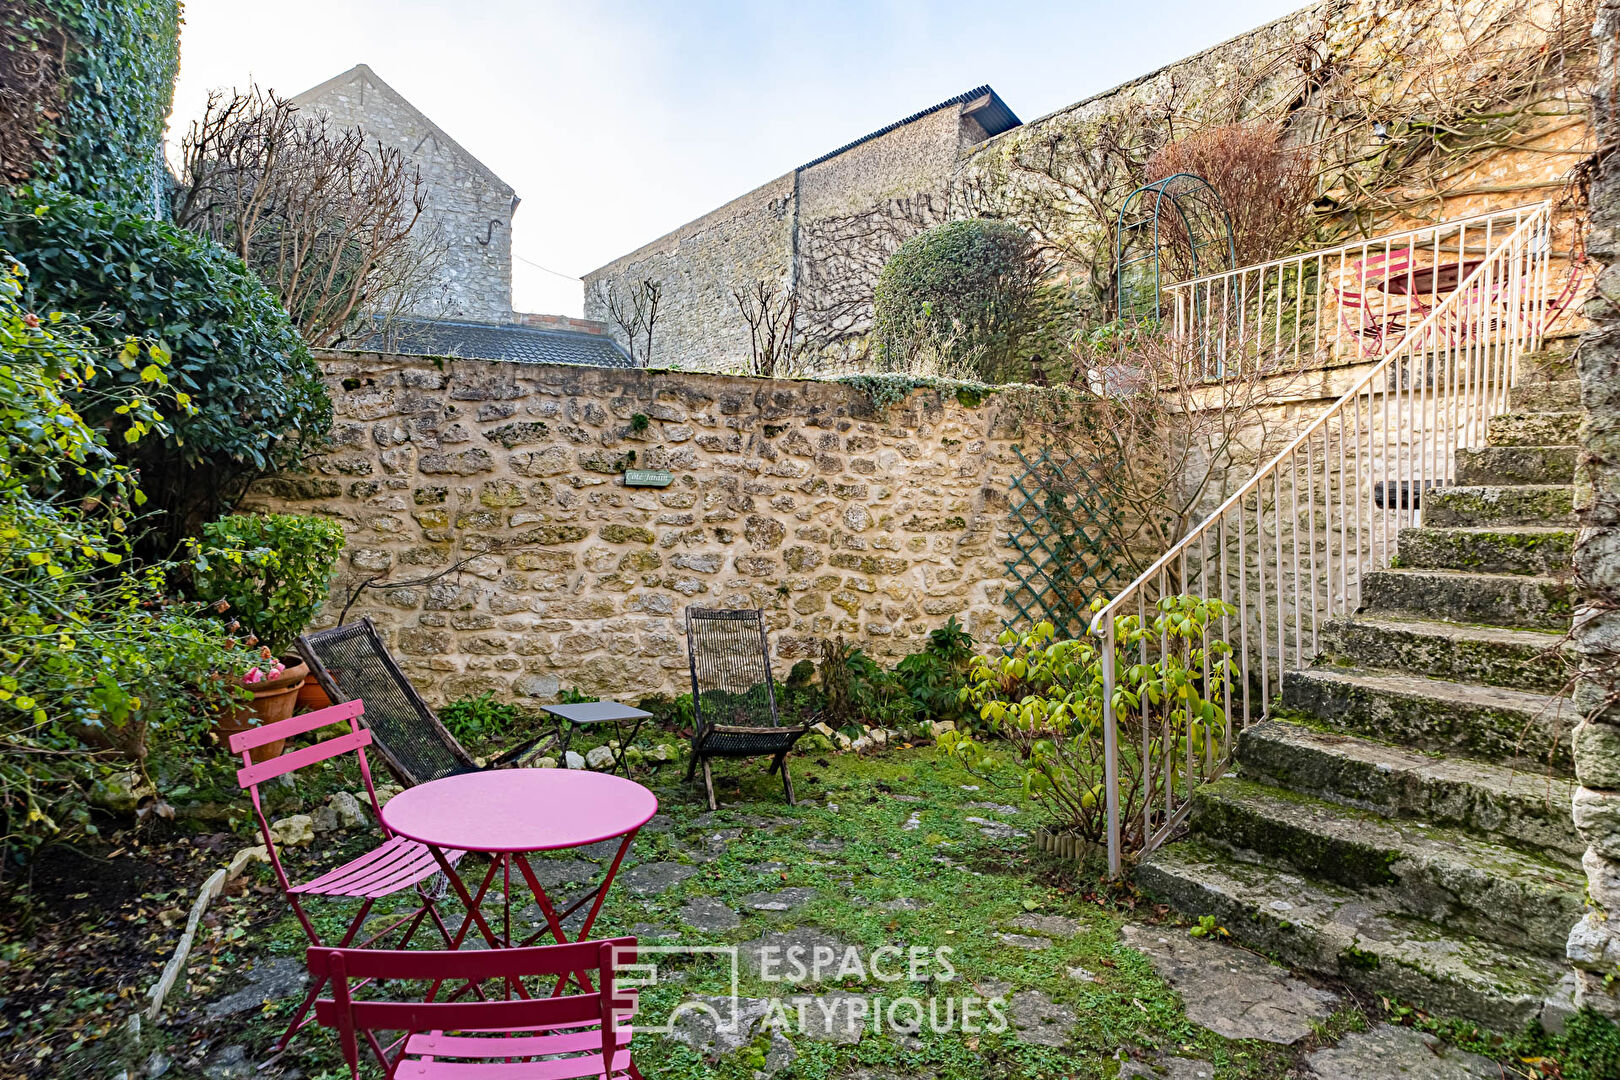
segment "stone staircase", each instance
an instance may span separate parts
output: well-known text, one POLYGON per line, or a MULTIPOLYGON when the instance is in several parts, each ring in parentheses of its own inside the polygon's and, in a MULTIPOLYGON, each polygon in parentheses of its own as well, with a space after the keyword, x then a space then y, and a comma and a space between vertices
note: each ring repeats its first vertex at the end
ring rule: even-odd
POLYGON ((1575 523, 1571 500, 1580 399, 1566 349, 1553 346, 1524 358, 1508 412, 1489 421, 1486 447, 1459 452, 1454 486, 1424 494, 1422 527, 1402 530, 1394 567, 1367 574, 1357 616, 1328 625, 1315 666, 1285 676, 1281 709, 1240 736, 1236 772, 1197 790, 1187 836, 1147 856, 1137 870, 1138 884, 1193 917, 1211 915, 1236 938, 1291 965, 1507 1033, 1538 1019, 1555 1026, 1567 1011, 1566 936, 1584 911, 1583 846, 1571 822, 1572 769, 1568 737, 1576 719, 1564 694, 1569 673, 1560 643, 1576 600, 1570 572, 1575 523))

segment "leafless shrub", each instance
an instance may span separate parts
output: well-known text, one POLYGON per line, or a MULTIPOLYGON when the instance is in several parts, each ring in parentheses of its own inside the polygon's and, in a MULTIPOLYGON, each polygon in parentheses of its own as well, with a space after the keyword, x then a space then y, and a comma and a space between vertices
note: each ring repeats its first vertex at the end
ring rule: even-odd
POLYGON ((751 289, 733 289, 731 294, 740 314, 750 331, 750 374, 761 377, 770 377, 789 374, 795 354, 802 347, 803 339, 796 334, 799 306, 799 292, 792 287, 784 289, 774 282, 758 280, 751 289))
MULTIPOLYGON (((1237 267, 1261 263, 1289 252, 1309 229, 1309 205, 1315 194, 1315 170, 1308 154, 1286 147, 1280 125, 1269 123, 1234 123, 1203 129, 1162 147, 1147 163, 1147 179, 1151 182, 1180 173, 1193 173, 1207 182, 1219 197, 1230 220, 1237 267)), ((1165 213, 1159 220, 1171 247, 1188 242, 1184 231, 1177 230, 1178 218, 1165 213)))
POLYGON ((621 289, 605 279, 597 281, 594 288, 600 305, 608 314, 608 320, 623 336, 632 361, 644 367, 650 365, 653 353, 654 334, 664 287, 661 282, 648 278, 631 287, 621 289))
POLYGON ((370 144, 358 129, 335 130, 327 118, 303 112, 291 102, 253 86, 244 92, 212 92, 202 116, 181 141, 181 184, 174 203, 175 223, 210 237, 240 256, 279 297, 310 347, 336 345, 367 316, 386 318, 402 310, 420 310, 443 257, 443 247, 421 224, 428 197, 420 173, 397 151, 370 144))
POLYGON ((1099 538, 1135 575, 1188 534, 1235 483, 1241 483, 1293 433, 1277 406, 1297 393, 1301 379, 1298 368, 1282 369, 1257 363, 1233 364, 1218 372, 1211 369, 1207 351, 1192 340, 1157 329, 1122 330, 1122 338, 1075 345, 1068 393, 1050 398, 1024 421, 1027 430, 1064 449, 1071 465, 1042 480, 1048 490, 1082 499, 1105 498, 1111 507, 1104 526, 1112 535, 1099 538))

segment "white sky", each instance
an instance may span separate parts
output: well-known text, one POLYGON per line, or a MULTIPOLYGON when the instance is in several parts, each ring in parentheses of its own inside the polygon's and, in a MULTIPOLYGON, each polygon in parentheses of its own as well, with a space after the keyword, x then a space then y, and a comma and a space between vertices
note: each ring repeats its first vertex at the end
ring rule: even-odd
POLYGON ((578 315, 582 300, 578 276, 829 150, 975 86, 988 82, 1025 122, 1301 7, 1299 0, 1159 0, 1155 3, 875 0, 777 2, 533 0, 282 0, 272 5, 229 0, 187 0, 171 141, 200 113, 207 90, 249 82, 291 95, 363 61, 511 185, 522 199, 514 225, 514 304, 517 310, 578 315))

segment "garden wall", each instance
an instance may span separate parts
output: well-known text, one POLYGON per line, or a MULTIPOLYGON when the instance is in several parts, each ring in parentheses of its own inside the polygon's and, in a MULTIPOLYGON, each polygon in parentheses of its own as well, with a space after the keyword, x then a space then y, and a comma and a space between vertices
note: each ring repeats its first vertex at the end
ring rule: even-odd
POLYGON ((350 612, 376 619, 417 685, 432 702, 491 690, 502 697, 550 699, 565 687, 623 696, 682 692, 687 680, 682 613, 687 605, 766 608, 779 665, 816 654, 822 637, 840 635, 885 659, 917 650, 928 632, 954 614, 982 641, 1002 629, 1008 482, 1016 432, 1004 401, 919 388, 880 412, 864 390, 837 383, 750 379, 705 374, 338 353, 323 357, 335 403, 334 447, 301 472, 259 482, 246 508, 327 515, 344 523, 349 542, 319 627, 334 624, 351 590, 369 578, 399 583, 445 572, 435 581, 363 593, 350 612), (626 487, 625 467, 671 472, 665 488, 626 487))

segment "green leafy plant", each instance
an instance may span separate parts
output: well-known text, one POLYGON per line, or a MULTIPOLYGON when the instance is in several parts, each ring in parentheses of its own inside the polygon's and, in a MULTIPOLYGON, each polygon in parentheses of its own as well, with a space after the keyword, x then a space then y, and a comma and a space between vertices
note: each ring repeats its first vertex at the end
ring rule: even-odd
POLYGON ((896 676, 883 670, 878 663, 842 638, 822 641, 822 658, 817 670, 819 678, 825 722, 836 728, 851 728, 850 734, 858 734, 858 725, 898 729, 916 719, 916 706, 896 676))
MULTIPOLYGON (((86 420, 108 426, 123 460, 137 470, 154 509, 164 511, 146 553, 166 556, 210 519, 235 505, 247 484, 266 472, 290 467, 324 440, 332 412, 321 375, 279 303, 240 260, 206 239, 118 208, 61 193, 23 189, 0 201, 0 244, 29 269, 36 304, 98 318, 89 326, 105 346, 133 337, 155 343, 171 358, 164 369, 175 390, 188 394, 198 408, 173 420, 159 438, 135 438, 125 415, 96 396, 81 399, 86 420)), ((92 387, 100 391, 139 386, 145 368, 99 367, 92 387)))
MULTIPOLYGON (((1224 706, 1230 695, 1233 668, 1228 644, 1210 633, 1213 624, 1237 610, 1221 601, 1190 596, 1172 596, 1159 599, 1145 624, 1136 614, 1114 619, 1116 681, 1112 706, 1117 732, 1122 841, 1128 848, 1142 845, 1150 767, 1153 785, 1188 785, 1187 760, 1217 760, 1225 756, 1232 736, 1224 706)), ((1004 739, 1015 753, 1025 794, 1045 806, 1055 828, 1097 843, 1107 835, 1103 700, 1103 652, 1098 638, 1057 639, 1051 622, 1042 622, 1026 635, 1006 631, 999 639, 1006 652, 996 657, 974 656, 963 698, 974 705, 992 733, 1004 739)), ((995 760, 992 752, 969 733, 945 732, 940 744, 980 772, 995 760)))
POLYGON ((874 291, 874 335, 879 357, 906 370, 905 362, 919 349, 945 350, 968 358, 987 382, 1027 381, 1032 365, 1057 354, 1066 305, 1051 279, 1051 265, 1029 233, 1009 221, 970 219, 940 225, 903 242, 884 266, 874 291))
POLYGON ((194 545, 192 562, 196 594, 205 602, 225 605, 223 612, 278 657, 288 650, 328 596, 332 571, 345 542, 341 525, 326 519, 290 514, 243 514, 229 516, 204 526, 202 541, 194 545))
POLYGON ((589 695, 576 687, 563 688, 559 695, 559 701, 563 704, 571 704, 590 703, 600 701, 599 697, 589 695))
POLYGON ((505 737, 531 716, 528 712, 514 705, 497 701, 491 693, 486 692, 475 697, 464 697, 451 702, 439 710, 437 715, 448 731, 459 741, 472 745, 505 737))
POLYGON ((0 848, 28 847, 94 830, 86 796, 91 786, 121 774, 125 790, 145 785, 146 760, 155 742, 163 751, 200 746, 199 731, 233 695, 225 675, 247 667, 247 655, 232 648, 222 625, 191 604, 179 603, 165 592, 170 566, 134 560, 129 538, 145 497, 107 445, 107 429, 87 421, 78 404, 87 402, 123 418, 125 437, 152 437, 188 407, 168 382, 168 353, 158 344, 128 338, 112 349, 99 346, 97 336, 62 312, 36 313, 24 305, 24 274, 14 262, 0 269, 0 848), (136 374, 129 382, 101 378, 104 366, 136 374))
POLYGON ((8 108, 0 114, 0 176, 13 182, 32 178, 126 206, 151 205, 179 59, 180 4, 173 0, 25 0, 0 7, 0 52, 14 54, 0 65, 18 73, 38 69, 38 79, 17 78, 16 85, 38 90, 28 108, 8 108))
POLYGON ((895 674, 902 688, 911 699, 921 717, 937 721, 948 721, 965 728, 977 716, 962 699, 961 691, 966 686, 973 645, 972 638, 952 615, 947 623, 931 632, 928 645, 921 651, 902 658, 895 667, 895 674))
POLYGON ((1217 923, 1215 916, 1211 915, 1200 916, 1197 924, 1189 928, 1189 936, 1196 938, 1225 938, 1230 936, 1228 931, 1217 923))

